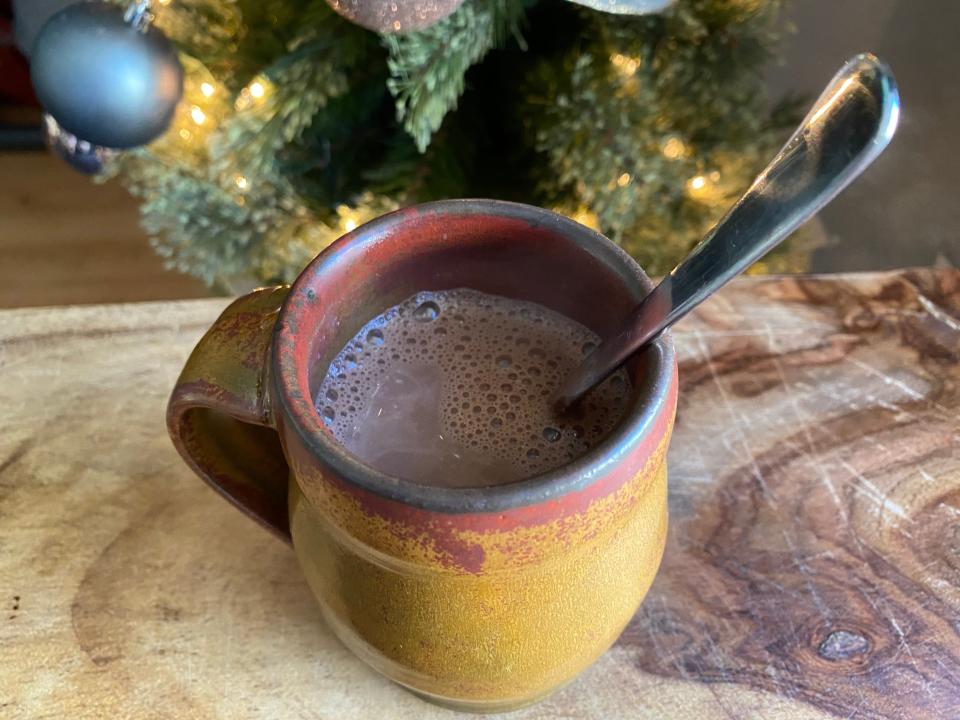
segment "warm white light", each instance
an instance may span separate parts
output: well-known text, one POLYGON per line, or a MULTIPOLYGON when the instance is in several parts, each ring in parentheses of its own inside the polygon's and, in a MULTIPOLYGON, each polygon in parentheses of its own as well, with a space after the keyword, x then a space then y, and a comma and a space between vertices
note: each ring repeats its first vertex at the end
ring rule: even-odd
POLYGON ((250 94, 255 98, 263 98, 265 91, 265 89, 262 83, 258 82, 252 82, 249 87, 250 94))
POLYGON ((689 181, 689 185, 691 189, 696 190, 700 190, 705 186, 706 182, 706 178, 702 175, 698 175, 693 178, 689 181))
POLYGON ((184 140, 189 141, 192 137, 192 133, 185 128, 179 129, 179 136, 184 140))
POLYGON ((669 159, 676 159, 684 155, 686 151, 686 147, 684 143, 676 137, 672 137, 664 144, 662 149, 663 155, 669 159))
POLYGON ((239 189, 244 190, 248 187, 248 180, 244 176, 237 174, 234 180, 236 185, 239 189))
POLYGON ((196 124, 200 125, 204 123, 206 119, 206 116, 202 109, 197 106, 193 106, 190 111, 192 119, 196 124))
POLYGON ((610 55, 610 61, 619 72, 625 76, 630 76, 634 75, 641 65, 641 58, 637 57, 632 57, 619 53, 615 53, 610 55))
POLYGON ((202 94, 206 97, 211 97, 214 93, 214 86, 207 82, 203 82, 200 87, 202 94))
POLYGON ((631 176, 627 173, 623 173, 618 177, 617 182, 618 187, 624 187, 628 185, 631 180, 631 176))
POLYGON ((358 225, 355 220, 351 218, 346 220, 344 224, 344 227, 347 232, 353 231, 358 225))
POLYGON ((159 0, 159 2, 160 4, 165 6, 170 4, 171 0, 159 0))
POLYGON ((599 230, 599 220, 596 214, 584 206, 581 206, 569 216, 574 220, 579 223, 595 230, 599 230))

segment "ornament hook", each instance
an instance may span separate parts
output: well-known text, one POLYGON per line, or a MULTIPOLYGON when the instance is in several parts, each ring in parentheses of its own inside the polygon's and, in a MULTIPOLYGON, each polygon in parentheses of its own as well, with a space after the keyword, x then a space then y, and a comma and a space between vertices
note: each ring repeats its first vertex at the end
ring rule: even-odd
POLYGON ((128 7, 124 15, 124 21, 131 25, 137 30, 144 33, 154 18, 154 14, 150 12, 151 0, 134 0, 128 7))

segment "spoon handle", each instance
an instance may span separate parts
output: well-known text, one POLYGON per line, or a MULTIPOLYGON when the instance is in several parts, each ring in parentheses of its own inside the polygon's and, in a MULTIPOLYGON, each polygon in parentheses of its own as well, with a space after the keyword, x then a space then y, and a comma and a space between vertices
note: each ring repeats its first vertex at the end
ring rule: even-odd
POLYGON ((821 209, 867 167, 888 144, 896 129, 900 104, 896 83, 887 65, 872 54, 860 54, 848 61, 832 80, 788 142, 735 205, 726 214, 683 261, 640 303, 619 334, 606 339, 569 378, 557 400, 565 408, 621 364, 625 359, 755 262, 821 209))

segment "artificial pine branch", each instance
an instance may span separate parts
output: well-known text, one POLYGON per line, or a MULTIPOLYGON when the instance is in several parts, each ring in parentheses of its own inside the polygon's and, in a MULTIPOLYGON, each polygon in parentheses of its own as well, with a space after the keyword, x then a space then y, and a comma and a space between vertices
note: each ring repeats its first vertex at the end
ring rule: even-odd
POLYGON ((235 115, 226 122, 212 143, 212 160, 222 173, 240 172, 253 181, 263 179, 277 183, 282 182, 278 156, 285 147, 298 141, 320 111, 331 100, 348 92, 355 74, 355 67, 365 56, 372 42, 370 34, 362 31, 333 13, 323 0, 314 0, 303 12, 313 21, 299 30, 287 44, 287 52, 277 58, 259 74, 263 84, 270 85, 262 102, 248 96, 246 106, 241 105, 235 115))
POLYGON ((595 213, 600 228, 634 255, 649 273, 666 273, 722 214, 787 136, 789 120, 780 114, 771 115, 756 68, 768 59, 780 0, 757 3, 739 3, 716 0, 680 0, 671 12, 658 16, 620 17, 578 10, 584 27, 582 44, 570 48, 565 57, 539 72, 549 81, 531 89, 529 111, 536 129, 535 141, 548 170, 542 174, 541 191, 550 198, 567 198, 566 207, 595 213), (555 72, 556 63, 567 69, 566 76, 555 72))
POLYGON ((449 17, 421 31, 383 37, 389 53, 388 66, 391 75, 387 85, 396 99, 397 118, 414 140, 421 153, 425 151, 434 132, 438 130, 446 114, 456 107, 458 99, 463 92, 467 70, 512 33, 519 40, 519 24, 524 12, 523 0, 468 0, 449 17))
POLYGON ((274 81, 270 82, 265 100, 260 104, 249 100, 250 107, 239 111, 226 122, 211 145, 212 162, 224 173, 240 173, 255 182, 280 176, 277 155, 285 145, 298 139, 303 131, 309 126, 317 112, 330 100, 347 92, 349 85, 348 77, 330 58, 331 49, 318 47, 317 52, 307 54, 273 74, 274 81))
MULTIPOLYGON (((176 42, 181 51, 202 62, 217 73, 223 83, 229 85, 234 71, 242 55, 238 53, 238 43, 244 32, 244 18, 237 0, 179 0, 174 4, 162 8, 162 12, 157 13, 156 25, 176 42)), ((129 0, 111 0, 126 7, 129 0)))

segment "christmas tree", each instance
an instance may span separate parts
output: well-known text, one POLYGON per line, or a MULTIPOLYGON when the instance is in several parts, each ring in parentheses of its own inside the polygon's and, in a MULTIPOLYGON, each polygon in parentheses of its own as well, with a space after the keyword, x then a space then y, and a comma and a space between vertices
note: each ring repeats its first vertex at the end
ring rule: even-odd
POLYGON ((395 32, 390 25, 374 32, 344 18, 324 0, 163 0, 154 4, 155 24, 177 45, 185 72, 184 95, 169 131, 150 145, 115 156, 103 176, 118 176, 141 201, 142 219, 158 251, 176 268, 223 287, 291 280, 326 245, 362 222, 399 206, 446 197, 494 197, 548 206, 599 229, 626 248, 651 274, 667 272, 720 216, 779 147, 798 118, 791 103, 769 107, 760 71, 775 49, 778 0, 679 0, 658 14, 618 15, 559 0, 466 0, 449 15, 419 30, 395 32))

